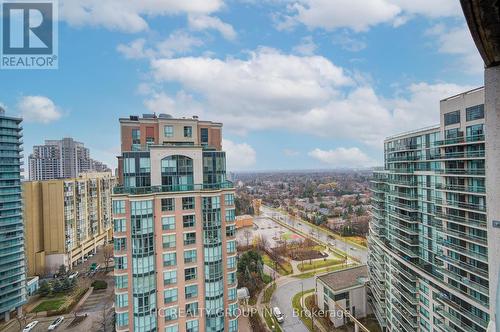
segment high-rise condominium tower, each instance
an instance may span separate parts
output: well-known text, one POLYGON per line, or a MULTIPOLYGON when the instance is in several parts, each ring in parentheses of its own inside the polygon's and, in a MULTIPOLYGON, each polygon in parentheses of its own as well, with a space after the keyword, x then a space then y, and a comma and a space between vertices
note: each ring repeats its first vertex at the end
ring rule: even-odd
POLYGON ((116 178, 109 173, 83 173, 78 178, 38 181, 29 181, 23 182, 23 191, 25 203, 24 215, 25 225, 25 237, 28 272, 28 276, 38 275, 43 276, 56 273, 61 264, 71 268, 82 261, 90 254, 95 253, 97 247, 107 243, 112 237, 111 197, 113 188, 116 183, 116 178))
POLYGON ((119 158, 119 174, 122 186, 116 188, 113 198, 113 215, 114 221, 116 317, 118 331, 237 331, 236 258, 234 191, 231 183, 226 180, 225 154, 221 149, 221 136, 222 124, 191 119, 175 119, 163 114, 158 115, 146 114, 142 117, 134 116, 120 120, 122 154, 119 158))
POLYGON ((80 173, 92 171, 97 172, 108 172, 111 170, 103 164, 90 158, 89 149, 85 147, 83 143, 75 141, 71 138, 64 138, 61 140, 46 140, 44 145, 33 146, 33 153, 28 157, 29 179, 34 181, 67 178, 77 178, 80 173))
POLYGON ((0 319, 9 320, 11 312, 17 309, 20 314, 21 307, 26 301, 26 278, 23 231, 21 185, 21 142, 22 134, 21 119, 4 116, 4 110, 0 108, 0 319))
POLYGON ((481 88, 442 100, 440 107, 440 125, 390 137, 385 140, 385 168, 374 173, 372 206, 373 218, 370 226, 369 247, 369 269, 371 281, 371 301, 378 320, 389 331, 486 331, 489 319, 488 242, 487 230, 485 176, 484 89, 481 88))

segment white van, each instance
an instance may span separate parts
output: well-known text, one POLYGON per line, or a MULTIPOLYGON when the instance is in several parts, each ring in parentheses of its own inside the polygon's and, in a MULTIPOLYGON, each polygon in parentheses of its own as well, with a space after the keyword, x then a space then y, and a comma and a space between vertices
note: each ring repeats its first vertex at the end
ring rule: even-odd
POLYGON ((36 320, 32 322, 27 325, 22 331, 23 332, 29 332, 33 330, 35 326, 40 322, 36 320))
POLYGON ((273 314, 276 318, 279 324, 280 323, 284 322, 284 315, 283 315, 278 307, 274 307, 272 310, 273 314))

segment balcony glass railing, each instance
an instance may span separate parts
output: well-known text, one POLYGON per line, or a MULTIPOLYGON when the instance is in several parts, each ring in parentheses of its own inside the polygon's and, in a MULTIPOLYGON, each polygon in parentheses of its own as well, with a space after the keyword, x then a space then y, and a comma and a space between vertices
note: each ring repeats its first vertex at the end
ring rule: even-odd
POLYGON ((440 301, 443 305, 447 306, 456 312, 457 314, 462 315, 469 319, 471 321, 477 324, 484 329, 486 329, 488 325, 489 322, 477 316, 470 311, 460 306, 456 303, 451 300, 451 299, 444 297, 437 297, 436 299, 439 304, 440 301))
POLYGON ((485 286, 475 282, 471 280, 465 276, 462 276, 456 273, 445 268, 439 268, 439 271, 443 274, 467 287, 472 288, 472 289, 481 293, 486 296, 489 296, 489 291, 488 287, 485 286))
POLYGON ((486 253, 481 253, 462 246, 455 244, 448 240, 440 239, 438 239, 437 242, 438 244, 443 246, 446 248, 456 252, 456 253, 468 256, 475 259, 479 260, 485 263, 488 263, 488 257, 486 253))
POLYGON ((439 258, 447 263, 458 267, 467 271, 471 273, 487 279, 488 277, 488 269, 485 269, 477 267, 477 266, 462 260, 458 259, 448 256, 441 255, 439 258))
POLYGON ((444 220, 456 222, 462 224, 466 226, 474 226, 480 228, 486 228, 487 226, 486 220, 479 219, 470 217, 464 217, 456 215, 443 212, 436 212, 435 215, 436 218, 444 220))
POLYGON ((484 212, 486 212, 486 205, 483 205, 465 202, 450 200, 443 199, 439 197, 435 197, 434 200, 437 205, 449 206, 451 207, 469 210, 484 212))
POLYGON ((455 191, 471 193, 485 193, 486 188, 483 186, 468 186, 464 185, 444 184, 436 184, 436 189, 441 190, 455 191))
POLYGON ((228 181, 220 183, 212 184, 196 184, 174 185, 157 186, 139 187, 128 187, 118 186, 114 188, 114 194, 129 194, 136 195, 156 193, 169 192, 201 191, 207 191, 225 189, 230 189, 234 188, 233 182, 228 181))
POLYGON ((436 169, 435 172, 441 174, 462 175, 483 176, 485 175, 485 169, 474 169, 454 168, 448 168, 444 169, 436 169))
POLYGON ((434 144, 436 146, 449 145, 466 143, 479 142, 484 141, 485 137, 483 133, 482 135, 469 136, 465 136, 443 140, 436 141, 434 144))

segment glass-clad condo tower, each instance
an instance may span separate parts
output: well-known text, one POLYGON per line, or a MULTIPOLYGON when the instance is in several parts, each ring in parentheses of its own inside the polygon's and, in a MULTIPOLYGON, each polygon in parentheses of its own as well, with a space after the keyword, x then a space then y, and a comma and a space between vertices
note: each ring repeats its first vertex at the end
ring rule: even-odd
POLYGON ((21 119, 5 116, 4 110, 0 108, 0 320, 9 320, 12 312, 16 309, 20 315, 22 305, 26 302, 26 277, 24 243, 24 231, 22 209, 21 168, 22 134, 21 119))
POLYGON ((122 151, 119 161, 120 186, 116 187, 113 197, 113 216, 114 226, 116 317, 118 331, 144 332, 149 331, 211 331, 237 331, 236 256, 234 187, 226 178, 226 160, 221 146, 222 124, 200 120, 196 117, 189 119, 175 119, 165 114, 146 114, 141 117, 135 116, 125 119, 120 119, 122 151))
POLYGON ((440 101, 440 125, 387 138, 384 143, 385 155, 385 164, 383 169, 375 171, 372 183, 372 221, 370 225, 369 245, 370 301, 377 318, 386 331, 486 331, 489 318, 488 249, 486 215, 484 117, 484 90, 480 88, 440 101))

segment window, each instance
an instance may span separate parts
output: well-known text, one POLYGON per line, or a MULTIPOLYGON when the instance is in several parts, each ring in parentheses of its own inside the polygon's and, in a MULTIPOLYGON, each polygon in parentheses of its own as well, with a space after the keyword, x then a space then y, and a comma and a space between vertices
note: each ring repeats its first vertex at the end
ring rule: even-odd
POLYGON ((444 117, 445 126, 455 124, 460 123, 460 111, 456 111, 452 112, 446 113, 445 112, 444 117))
POLYGON ((234 256, 230 257, 228 257, 227 260, 227 267, 228 269, 232 269, 236 268, 236 257, 234 256))
POLYGON ((165 267, 174 266, 177 264, 176 261, 176 253, 167 253, 163 254, 163 266, 165 267))
POLYGON ((230 253, 235 253, 236 251, 236 243, 233 239, 233 241, 227 241, 227 252, 230 253))
POLYGON ((115 238, 114 241, 114 250, 117 251, 121 251, 126 250, 126 238, 115 238))
POLYGON ((116 306, 119 308, 123 307, 127 307, 128 305, 128 293, 123 293, 121 294, 116 294, 115 299, 116 306))
POLYGON ((236 234, 235 225, 228 225, 230 226, 226 226, 226 236, 229 237, 234 237, 236 234))
POLYGON ((113 201, 113 213, 116 214, 125 214, 125 201, 121 200, 115 200, 117 201, 113 201))
POLYGON ((132 129, 132 151, 140 151, 141 147, 140 136, 140 130, 138 129, 132 129))
POLYGON ((229 332, 237 332, 238 330, 238 320, 236 319, 234 319, 229 321, 229 332))
POLYGON ((175 302, 178 300, 178 292, 177 288, 172 288, 164 291, 164 303, 166 304, 170 303, 175 302))
POLYGON ((183 197, 182 200, 182 206, 183 210, 190 210, 194 209, 195 202, 194 197, 183 197))
POLYGON ((114 228, 114 232, 126 232, 126 220, 124 219, 114 219, 113 222, 114 228))
POLYGON ((128 316, 128 312, 124 312, 122 313, 116 313, 116 325, 122 327, 128 326, 128 321, 129 323, 128 316))
POLYGON ((231 301, 235 301, 237 298, 237 288, 229 288, 228 291, 228 300, 231 301))
POLYGON ((225 214, 226 218, 226 222, 230 222, 235 221, 235 210, 233 209, 226 209, 225 214))
POLYGON ((174 325, 166 326, 165 328, 165 332, 177 332, 179 331, 178 324, 176 324, 174 325))
POLYGON ((170 307, 165 309, 165 321, 169 321, 176 320, 178 317, 178 310, 177 306, 173 307, 170 307))
POLYGON ((209 133, 208 128, 201 128, 200 131, 200 136, 201 144, 204 145, 208 145, 209 139, 209 133))
POLYGON ((169 216, 165 217, 162 217, 162 230, 166 231, 167 230, 174 230, 175 228, 175 216, 169 216))
POLYGON ((186 332, 199 332, 199 324, 198 320, 191 320, 186 322, 186 332))
POLYGON ((196 267, 191 267, 193 268, 186 268, 184 272, 185 272, 185 281, 193 280, 197 278, 197 271, 196 267))
POLYGON ((178 155, 174 155, 165 158, 161 160, 161 168, 162 186, 172 187, 167 189, 178 191, 181 190, 187 190, 193 188, 193 183, 194 179, 193 172, 193 160, 189 157, 178 155))
POLYGON ((225 204, 228 205, 234 205, 234 194, 225 194, 225 204))
POLYGON ((185 305, 185 311, 187 316, 194 316, 198 314, 198 302, 192 302, 194 303, 189 303, 185 305))
POLYGON ((173 137, 174 135, 174 129, 172 125, 168 125, 164 126, 164 136, 167 137, 173 137))
POLYGON ((482 138, 484 134, 484 126, 483 124, 480 124, 476 125, 468 126, 466 129, 466 134, 468 138, 473 138, 476 140, 482 140, 482 138))
POLYGON ((228 273, 228 284, 234 284, 236 281, 236 273, 234 272, 230 272, 232 273, 228 273))
POLYGON ((183 234, 184 240, 184 244, 185 246, 192 245, 196 243, 196 233, 194 232, 190 232, 192 233, 185 233, 183 234))
POLYGON ((445 130, 445 138, 448 139, 453 139, 458 138, 463 136, 463 133, 458 130, 460 129, 456 128, 455 129, 451 129, 445 130))
POLYGON ((183 217, 183 227, 185 228, 194 227, 195 225, 195 215, 186 215, 184 216, 183 217))
POLYGON ((184 263, 192 263, 196 262, 197 258, 197 256, 196 249, 192 249, 194 250, 190 250, 184 251, 184 263))
POLYGON ((163 212, 170 211, 174 211, 175 209, 175 199, 173 198, 165 198, 161 199, 161 204, 162 210, 163 212))
POLYGON ((185 287, 185 295, 186 299, 188 299, 193 298, 198 296, 198 286, 196 285, 190 285, 185 287))
POLYGON ((162 237, 163 249, 175 248, 176 246, 176 235, 174 234, 171 234, 167 235, 163 235, 162 237))
POLYGON ((139 172, 142 173, 150 173, 151 169, 150 158, 140 158, 139 163, 139 172))
POLYGON ((177 283, 177 271, 175 270, 170 270, 172 271, 167 271, 163 272, 164 286, 169 285, 177 283))
POLYGON ((154 143, 154 137, 146 137, 146 143, 149 147, 149 145, 153 145, 154 143))
POLYGON ((126 275, 123 275, 119 276, 115 276, 115 288, 120 289, 124 288, 128 288, 128 276, 126 275))
POLYGON ((192 127, 190 126, 184 126, 184 137, 192 137, 192 127))
POLYGON ((115 265, 115 269, 121 270, 123 269, 127 269, 127 257, 125 256, 121 256, 119 257, 115 257, 114 259, 115 265))
POLYGON ((124 158, 124 162, 123 167, 124 168, 123 172, 126 173, 135 173, 135 158, 124 158))
POLYGON ((466 121, 471 121, 484 118, 484 104, 480 104, 466 109, 466 121))

